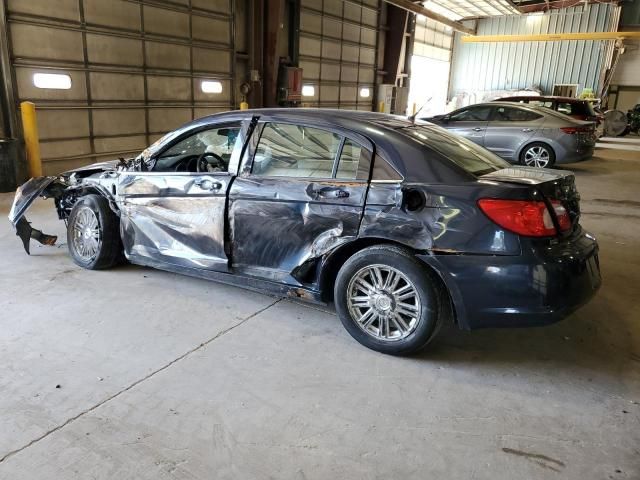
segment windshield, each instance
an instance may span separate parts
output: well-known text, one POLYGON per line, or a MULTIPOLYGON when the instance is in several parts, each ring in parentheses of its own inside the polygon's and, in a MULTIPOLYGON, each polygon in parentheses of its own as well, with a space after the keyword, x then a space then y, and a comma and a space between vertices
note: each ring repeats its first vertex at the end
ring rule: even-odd
POLYGON ((166 134, 157 140, 151 145, 144 150, 137 158, 147 161, 151 158, 151 156, 157 152, 161 146, 171 139, 178 136, 182 132, 179 128, 178 130, 173 131, 166 134))
POLYGON ((443 156, 474 176, 479 176, 509 167, 510 164, 489 151, 462 137, 458 136, 438 127, 423 125, 416 125, 396 130, 413 140, 443 156))

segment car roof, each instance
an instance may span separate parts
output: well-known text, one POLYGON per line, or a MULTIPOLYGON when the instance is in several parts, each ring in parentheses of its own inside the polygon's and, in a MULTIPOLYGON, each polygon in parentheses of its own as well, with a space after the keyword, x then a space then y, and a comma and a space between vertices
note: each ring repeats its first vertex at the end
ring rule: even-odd
POLYGON ((537 111, 543 110, 547 111, 548 109, 538 106, 526 104, 516 104, 512 102, 508 101, 490 101, 492 102, 487 102, 468 105, 464 107, 460 107, 456 111, 471 107, 484 106, 494 107, 497 106, 503 106, 513 108, 520 108, 528 110, 537 111))
POLYGON ((514 96, 502 97, 495 101, 506 101, 506 99, 518 99, 541 100, 556 100, 568 102, 583 102, 588 100, 571 97, 562 96, 544 95, 518 95, 514 96))
POLYGON ((262 117, 276 117, 280 118, 287 117, 297 121, 310 120, 314 120, 320 123, 333 122, 338 120, 347 121, 371 123, 379 125, 384 125, 390 128, 399 128, 405 126, 410 126, 412 123, 407 117, 376 112, 355 110, 311 108, 260 108, 262 109, 235 110, 219 113, 204 117, 200 120, 208 119, 216 121, 225 117, 234 117, 240 114, 245 117, 250 117, 256 115, 262 117))

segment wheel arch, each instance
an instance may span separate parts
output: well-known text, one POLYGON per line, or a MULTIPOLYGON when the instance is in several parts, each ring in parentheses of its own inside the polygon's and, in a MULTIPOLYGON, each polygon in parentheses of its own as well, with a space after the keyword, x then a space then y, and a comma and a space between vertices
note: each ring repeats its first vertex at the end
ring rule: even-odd
POLYGON ((537 139, 535 138, 531 138, 526 140, 518 151, 516 157, 518 164, 522 164, 522 157, 527 148, 534 144, 538 143, 543 144, 548 147, 554 156, 554 160, 557 159, 557 152, 552 143, 548 138, 537 139))
MULTIPOLYGON (((417 257, 422 253, 420 256, 424 257, 425 252, 420 252, 399 242, 387 239, 375 237, 365 237, 363 238, 358 238, 334 250, 328 255, 321 259, 319 266, 318 285, 322 300, 328 302, 332 302, 334 292, 333 287, 340 269, 349 258, 358 252, 368 247, 380 245, 386 245, 398 247, 409 252, 417 257)), ((447 307, 446 315, 458 326, 458 321, 453 297, 448 285, 444 280, 443 273, 432 263, 422 261, 424 268, 431 272, 434 278, 438 284, 444 297, 443 305, 447 307)))
POLYGON ((60 200, 59 213, 60 218, 63 218, 63 212, 69 213, 71 209, 77 200, 82 197, 93 194, 105 198, 107 201, 110 209, 119 217, 120 215, 120 211, 111 192, 104 186, 92 183, 90 184, 82 184, 75 187, 67 188, 63 193, 60 200), (65 199, 69 200, 64 204, 65 199))

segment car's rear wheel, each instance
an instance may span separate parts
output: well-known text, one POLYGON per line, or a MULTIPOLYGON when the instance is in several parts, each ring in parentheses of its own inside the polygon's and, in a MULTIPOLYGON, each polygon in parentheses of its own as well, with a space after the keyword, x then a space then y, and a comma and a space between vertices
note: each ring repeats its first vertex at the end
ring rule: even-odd
POLYGON ((526 166, 540 168, 551 168, 555 163, 555 153, 549 145, 541 142, 535 142, 526 146, 521 152, 520 159, 521 164, 526 166))
POLYGON ((348 259, 339 271, 335 285, 334 296, 337 311, 346 330, 359 342, 369 348, 384 353, 397 355, 413 353, 425 347, 435 335, 442 321, 440 305, 439 285, 431 272, 406 250, 393 246, 382 245, 367 248, 358 252, 348 259))
POLYGON ((122 244, 119 232, 119 219, 109 206, 107 200, 102 196, 90 194, 80 198, 72 208, 67 224, 67 241, 70 254, 75 263, 84 268, 91 269, 103 269, 112 267, 122 259, 122 244))

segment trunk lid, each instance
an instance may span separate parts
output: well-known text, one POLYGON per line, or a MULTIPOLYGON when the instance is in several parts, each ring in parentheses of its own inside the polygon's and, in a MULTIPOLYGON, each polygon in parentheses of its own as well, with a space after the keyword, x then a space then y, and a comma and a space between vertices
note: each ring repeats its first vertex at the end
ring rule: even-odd
MULTIPOLYGON (((567 235, 574 231, 578 225, 580 216, 580 197, 575 184, 575 177, 572 172, 563 170, 551 170, 528 167, 512 167, 485 174, 478 178, 482 180, 531 185, 537 191, 542 194, 548 202, 555 200, 560 201, 569 214, 571 222, 571 229, 563 234, 567 235)), ((555 217, 554 210, 550 208, 551 215, 555 217)))
POLYGON ((577 133, 578 139, 578 144, 586 146, 591 146, 595 145, 596 141, 596 133, 595 135, 596 126, 595 119, 591 121, 579 121, 581 128, 586 129, 577 133))

